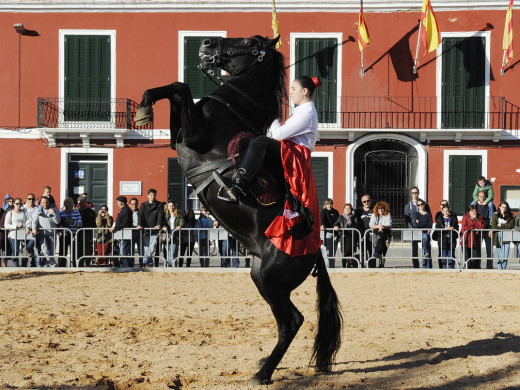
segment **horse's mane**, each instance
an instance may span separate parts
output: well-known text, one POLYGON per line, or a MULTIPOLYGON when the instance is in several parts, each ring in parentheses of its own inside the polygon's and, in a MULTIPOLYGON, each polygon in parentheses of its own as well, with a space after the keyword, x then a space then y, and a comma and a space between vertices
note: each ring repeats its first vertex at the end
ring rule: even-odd
MULTIPOLYGON (((271 60, 273 64, 273 69, 275 81, 274 92, 276 98, 274 107, 270 112, 266 113, 266 121, 262 129, 262 133, 266 134, 273 121, 276 119, 281 119, 283 115, 283 108, 288 99, 287 93, 286 82, 287 78, 285 64, 284 56, 273 46, 264 48, 269 54, 266 60, 271 60)), ((263 42, 270 41, 267 37, 256 35, 255 38, 263 42)))
POLYGON ((285 64, 284 57, 281 53, 274 49, 272 54, 273 58, 275 71, 279 74, 276 75, 277 80, 275 86, 276 102, 276 106, 275 115, 271 120, 282 118, 283 114, 283 108, 287 100, 287 94, 286 83, 287 77, 285 69, 285 64))

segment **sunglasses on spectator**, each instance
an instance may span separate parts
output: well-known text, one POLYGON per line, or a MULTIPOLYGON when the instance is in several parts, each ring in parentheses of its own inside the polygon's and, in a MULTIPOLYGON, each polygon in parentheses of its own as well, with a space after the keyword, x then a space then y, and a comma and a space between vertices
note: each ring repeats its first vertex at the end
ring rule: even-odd
POLYGON ((412 191, 411 194, 418 194, 420 193, 416 191, 412 191))
POLYGON ((27 198, 27 200, 34 200, 36 198, 27 198))
POLYGON ((362 203, 369 203, 372 201, 370 200, 363 200, 362 203))
POLYGON ((17 205, 21 205, 21 203, 17 202, 13 204, 17 205))
POLYGON ((417 206, 424 206, 424 203, 417 203, 417 206))

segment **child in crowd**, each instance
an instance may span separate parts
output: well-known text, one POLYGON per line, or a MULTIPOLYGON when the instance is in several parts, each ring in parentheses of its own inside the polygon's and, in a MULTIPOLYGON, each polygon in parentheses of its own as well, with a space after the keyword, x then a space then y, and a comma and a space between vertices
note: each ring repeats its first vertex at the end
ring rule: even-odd
MULTIPOLYGON (((42 197, 44 196, 48 198, 49 200, 49 208, 51 209, 56 207, 56 203, 54 198, 51 194, 51 190, 52 190, 50 186, 45 186, 43 190, 43 194, 42 197)), ((40 200, 39 202, 41 202, 41 197, 40 200)))
POLYGON ((489 216, 493 215, 495 210, 493 202, 494 197, 494 193, 492 183, 483 176, 480 176, 473 192, 473 200, 472 205, 476 205, 478 201, 478 193, 483 192, 487 194, 484 204, 488 205, 489 211, 489 216))

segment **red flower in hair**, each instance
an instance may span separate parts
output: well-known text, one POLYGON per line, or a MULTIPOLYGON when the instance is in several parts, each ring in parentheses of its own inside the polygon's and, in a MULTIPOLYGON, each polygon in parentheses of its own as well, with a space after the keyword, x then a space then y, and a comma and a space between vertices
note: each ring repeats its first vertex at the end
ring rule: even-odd
POLYGON ((314 83, 316 88, 319 88, 320 84, 320 82, 318 78, 319 77, 313 77, 311 78, 313 82, 314 83))

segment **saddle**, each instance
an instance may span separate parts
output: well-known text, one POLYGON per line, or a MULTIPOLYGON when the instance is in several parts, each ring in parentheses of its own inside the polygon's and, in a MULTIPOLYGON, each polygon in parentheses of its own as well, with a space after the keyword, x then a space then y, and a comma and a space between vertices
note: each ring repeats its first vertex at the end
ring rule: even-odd
MULTIPOLYGON (((251 181, 249 188, 249 191, 253 196, 259 205, 267 207, 283 200, 283 192, 280 186, 272 175, 262 166, 256 175, 251 181)), ((244 131, 235 135, 228 145, 227 153, 232 162, 234 167, 238 166, 240 159, 241 142, 242 144, 256 137, 255 133, 244 131)))

